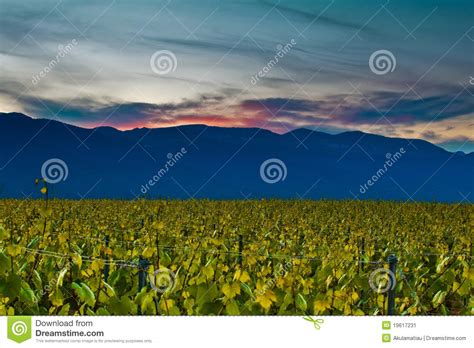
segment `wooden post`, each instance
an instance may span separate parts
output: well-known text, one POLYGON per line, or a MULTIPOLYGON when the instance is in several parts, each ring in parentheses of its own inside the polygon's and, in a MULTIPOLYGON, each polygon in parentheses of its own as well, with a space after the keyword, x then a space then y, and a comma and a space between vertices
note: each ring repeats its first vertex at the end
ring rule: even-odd
MULTIPOLYGON (((139 258, 138 267, 138 292, 139 294, 142 289, 142 288, 146 286, 146 282, 147 270, 150 263, 147 259, 143 258, 140 254, 139 258)), ((141 308, 139 304, 137 307, 137 313, 141 315, 141 308)))
POLYGON ((395 309, 395 300, 396 278, 396 267, 398 260, 396 256, 397 255, 392 254, 388 257, 389 268, 390 272, 389 274, 390 280, 389 278, 390 286, 388 294, 388 315, 394 315, 395 309))
POLYGON ((160 248, 159 243, 158 232, 156 232, 155 237, 155 243, 157 256, 156 263, 156 269, 159 269, 160 259, 160 248))
POLYGON ((243 258, 242 259, 243 245, 243 239, 242 235, 239 235, 239 240, 238 238, 239 246, 239 251, 238 262, 241 268, 242 268, 242 264, 243 258))
MULTIPOLYGON (((110 265, 109 264, 105 264, 104 269, 104 281, 107 282, 108 280, 109 273, 110 269, 110 265)), ((109 237, 107 234, 104 239, 105 239, 105 245, 107 249, 109 246, 109 237)))
POLYGON ((139 267, 138 276, 138 292, 140 292, 142 288, 146 285, 146 280, 147 270, 150 264, 150 262, 146 259, 141 256, 139 258, 138 269, 139 267))
MULTIPOLYGON (((365 260, 365 239, 362 237, 360 244, 359 260, 358 271, 359 269, 359 274, 363 273, 365 268, 364 266, 365 260)), ((364 290, 361 290, 360 293, 360 298, 364 300, 365 294, 364 290)))

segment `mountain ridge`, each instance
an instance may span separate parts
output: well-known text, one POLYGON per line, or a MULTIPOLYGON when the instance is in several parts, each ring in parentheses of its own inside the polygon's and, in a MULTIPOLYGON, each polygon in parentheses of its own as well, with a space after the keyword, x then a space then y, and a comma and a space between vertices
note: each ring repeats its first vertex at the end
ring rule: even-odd
POLYGON ((69 174, 66 180, 50 186, 51 196, 65 198, 132 198, 144 196, 152 198, 199 198, 222 199, 275 198, 412 200, 458 202, 473 191, 474 154, 452 153, 424 140, 393 138, 356 131, 331 134, 301 128, 282 134, 259 128, 217 127, 202 125, 192 125, 158 128, 137 128, 130 130, 121 130, 111 127, 85 128, 63 123, 57 120, 37 119, 18 113, 0 114, 0 197, 40 196, 34 180, 41 177, 42 166, 50 159, 60 159, 66 163, 69 174), (282 161, 285 170, 280 181, 264 180, 261 169, 263 164, 272 159, 282 161), (144 192, 143 187, 159 173, 163 173, 168 161, 183 150, 178 161, 168 168, 159 181, 144 192))
MULTIPOLYGON (((407 140, 413 142, 421 142, 429 144, 449 153, 454 153, 443 148, 424 139, 408 138, 392 137, 371 133, 369 133, 357 130, 350 131, 346 131, 334 134, 313 130, 306 128, 298 128, 282 133, 277 133, 264 128, 252 127, 232 127, 212 126, 204 124, 192 124, 164 127, 138 127, 130 129, 121 130, 112 126, 107 126, 85 127, 76 125, 58 120, 54 120, 43 118, 36 118, 19 112, 3 113, 0 112, 0 117, 6 117, 15 116, 28 119, 47 122, 55 122, 66 125, 69 127, 79 128, 85 130, 112 130, 123 133, 137 131, 141 130, 148 131, 167 129, 184 128, 203 128, 226 129, 240 129, 260 131, 269 132, 276 135, 283 136, 289 135, 300 132, 307 132, 313 134, 323 134, 329 136, 352 135, 371 136, 390 139, 407 140)), ((466 155, 470 154, 474 152, 466 153, 466 155)), ((457 152, 462 153, 462 150, 457 152)))

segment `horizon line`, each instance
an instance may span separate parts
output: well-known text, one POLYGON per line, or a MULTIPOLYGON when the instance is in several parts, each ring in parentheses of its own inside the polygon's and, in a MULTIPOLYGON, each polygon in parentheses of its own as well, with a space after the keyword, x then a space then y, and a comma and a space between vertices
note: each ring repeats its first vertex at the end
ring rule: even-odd
POLYGON ((366 132, 359 130, 347 130, 335 133, 324 132, 303 127, 293 129, 283 133, 279 133, 267 128, 238 126, 231 126, 227 127, 223 126, 210 125, 203 123, 197 123, 183 124, 172 126, 143 127, 125 128, 122 129, 112 126, 105 125, 89 126, 78 125, 60 120, 30 116, 22 112, 0 112, 0 115, 19 115, 34 120, 42 120, 51 122, 55 122, 78 128, 89 130, 93 130, 103 128, 109 128, 121 133, 139 130, 170 129, 174 128, 198 126, 202 127, 224 129, 253 129, 266 131, 276 135, 283 136, 299 130, 305 130, 311 132, 324 134, 334 136, 351 133, 357 133, 391 139, 412 140, 420 141, 428 143, 450 153, 462 153, 466 155, 474 153, 474 151, 466 152, 461 150, 455 151, 450 151, 439 145, 422 138, 412 138, 394 137, 373 133, 366 132))

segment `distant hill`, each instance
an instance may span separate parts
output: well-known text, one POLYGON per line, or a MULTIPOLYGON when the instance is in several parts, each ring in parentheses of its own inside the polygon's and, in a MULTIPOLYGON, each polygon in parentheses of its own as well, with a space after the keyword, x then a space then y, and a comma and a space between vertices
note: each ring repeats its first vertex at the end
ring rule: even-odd
POLYGON ((335 135, 300 129, 281 135, 263 129, 247 128, 225 128, 196 125, 150 129, 143 128, 126 131, 121 131, 108 127, 87 129, 43 119, 34 119, 19 113, 0 114, 0 197, 23 197, 33 192, 33 197, 39 197, 39 189, 34 186, 34 179, 41 177, 41 168, 47 160, 57 158, 65 162, 68 169, 67 179, 49 187, 53 197, 65 197, 79 199, 84 195, 88 198, 132 198, 145 195, 151 198, 190 198, 233 199, 258 198, 359 199, 438 201, 460 202, 474 187, 474 154, 451 153, 426 141, 401 139, 356 132, 348 132, 335 135), (284 166, 280 173, 281 181, 261 171, 261 164, 270 159, 279 159, 284 166), (168 154, 175 156, 174 165, 166 165, 168 154), (187 151, 182 153, 176 157, 183 147, 187 151))

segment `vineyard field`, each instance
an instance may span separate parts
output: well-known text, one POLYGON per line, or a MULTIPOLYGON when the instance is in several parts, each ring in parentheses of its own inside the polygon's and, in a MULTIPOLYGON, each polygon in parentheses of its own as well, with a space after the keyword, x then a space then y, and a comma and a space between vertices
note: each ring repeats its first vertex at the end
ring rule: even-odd
POLYGON ((0 315, 389 315, 389 296, 395 297, 393 310, 395 315, 474 315, 472 256, 474 207, 469 204, 407 203, 368 201, 347 201, 261 200, 257 201, 159 200, 80 200, 0 200, 0 315), (393 273, 388 262, 391 256, 393 273))

